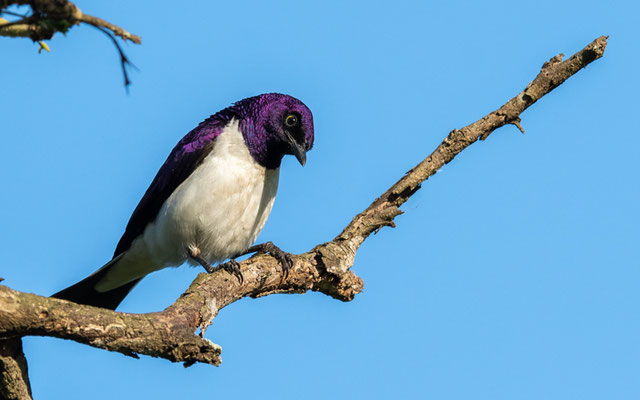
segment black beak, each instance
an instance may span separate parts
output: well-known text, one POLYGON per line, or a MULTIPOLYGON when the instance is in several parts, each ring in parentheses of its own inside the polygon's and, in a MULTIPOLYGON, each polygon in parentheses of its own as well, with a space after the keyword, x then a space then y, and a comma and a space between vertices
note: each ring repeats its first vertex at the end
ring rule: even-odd
POLYGON ((292 153, 297 159, 302 166, 304 166, 306 162, 306 147, 304 144, 300 144, 294 140, 293 136, 287 131, 285 131, 289 142, 290 149, 292 153))

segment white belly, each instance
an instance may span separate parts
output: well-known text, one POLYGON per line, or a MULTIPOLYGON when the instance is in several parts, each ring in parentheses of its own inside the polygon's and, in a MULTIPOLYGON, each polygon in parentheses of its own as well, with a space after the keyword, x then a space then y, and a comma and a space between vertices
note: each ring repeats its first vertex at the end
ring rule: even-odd
POLYGON ((256 163, 248 151, 235 120, 216 138, 214 147, 202 163, 174 192, 165 202, 154 222, 148 225, 142 236, 134 240, 131 247, 96 287, 99 291, 106 291, 162 268, 181 265, 186 261, 196 264, 187 257, 187 248, 198 248, 203 258, 212 264, 240 254, 253 244, 264 226, 274 203, 279 177, 279 169, 269 170, 256 163))

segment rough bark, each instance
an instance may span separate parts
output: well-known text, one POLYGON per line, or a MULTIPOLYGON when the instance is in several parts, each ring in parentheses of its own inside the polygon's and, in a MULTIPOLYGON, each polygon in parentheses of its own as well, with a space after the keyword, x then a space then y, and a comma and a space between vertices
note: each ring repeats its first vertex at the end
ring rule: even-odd
MULTIPOLYGON (((600 37, 563 62, 563 55, 554 57, 543 65, 541 71, 525 89, 497 110, 461 129, 451 131, 441 144, 425 159, 409 171, 397 182, 350 222, 338 236, 331 241, 318 245, 308 252, 293 257, 294 264, 286 280, 278 261, 269 255, 256 255, 240 264, 245 281, 241 284, 235 277, 222 270, 211 274, 200 274, 174 304, 161 312, 142 314, 121 313, 15 291, 0 285, 0 338, 14 340, 27 335, 41 335, 63 338, 136 357, 143 354, 183 363, 187 366, 197 362, 219 365, 221 348, 203 337, 205 330, 222 308, 244 297, 260 297, 275 293, 301 293, 309 290, 321 292, 343 301, 349 301, 363 289, 363 281, 351 271, 357 250, 369 235, 386 226, 395 226, 393 218, 402 213, 399 208, 419 189, 421 184, 468 146, 487 137, 498 128, 511 123, 521 130, 519 114, 584 67, 603 56, 607 43, 607 37, 600 37)), ((10 377, 17 381, 26 377, 26 362, 24 370, 18 368, 10 377)), ((14 381, 3 378, 5 387, 14 381)))
POLYGON ((27 362, 22 349, 22 342, 21 338, 13 338, 0 341, 0 395, 2 399, 31 399, 31 391, 28 373, 27 362))

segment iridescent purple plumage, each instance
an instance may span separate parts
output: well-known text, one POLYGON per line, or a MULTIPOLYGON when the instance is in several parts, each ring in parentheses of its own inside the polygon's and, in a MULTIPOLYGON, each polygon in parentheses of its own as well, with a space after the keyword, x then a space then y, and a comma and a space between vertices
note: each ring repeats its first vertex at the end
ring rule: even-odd
POLYGON ((178 186, 185 180, 210 152, 215 139, 232 119, 238 120, 248 149, 255 160, 261 165, 271 169, 278 168, 284 154, 290 154, 274 132, 272 127, 280 124, 272 120, 286 111, 291 110, 300 114, 306 136, 305 141, 307 151, 312 148, 314 139, 313 120, 311 112, 300 100, 284 94, 270 93, 243 99, 211 116, 204 121, 182 138, 174 148, 160 169, 132 215, 126 229, 115 250, 114 257, 127 250, 135 238, 143 232, 147 224, 153 221, 165 201, 178 186))
POLYGON ((284 154, 293 154, 303 166, 307 152, 313 146, 314 136, 312 113, 302 102, 288 95, 271 93, 244 99, 206 119, 181 139, 168 156, 133 213, 117 246, 112 260, 89 277, 59 292, 53 296, 80 303, 115 309, 135 284, 147 273, 178 263, 191 255, 193 246, 198 247, 198 254, 209 255, 202 265, 238 255, 238 250, 246 250, 259 234, 271 209, 277 188, 278 170, 284 154), (200 237, 198 232, 211 232, 216 227, 224 227, 215 236, 200 237), (239 195, 245 196, 238 201, 232 200, 239 195), (238 151, 243 142, 247 149, 238 151), (240 215, 238 219, 226 215, 240 215), (170 197, 176 201, 167 202, 170 197), (169 208, 162 208, 170 202, 169 208), (151 256, 152 249, 157 252, 151 256))

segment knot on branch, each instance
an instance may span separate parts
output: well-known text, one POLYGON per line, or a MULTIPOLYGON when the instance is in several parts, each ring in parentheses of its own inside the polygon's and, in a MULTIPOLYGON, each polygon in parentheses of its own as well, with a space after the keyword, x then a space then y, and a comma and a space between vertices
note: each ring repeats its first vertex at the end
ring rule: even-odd
POLYGON ((341 240, 339 241, 329 242, 319 246, 314 249, 317 254, 316 258, 317 266, 321 268, 328 273, 338 277, 344 275, 353 265, 357 248, 356 244, 352 244, 345 240, 341 240))
POLYGON ((561 63, 564 57, 564 55, 565 54, 561 53, 553 57, 548 61, 545 62, 541 68, 541 72, 543 72, 547 69, 551 67, 555 64, 561 63))
POLYGON ((205 338, 203 338, 195 343, 182 343, 171 351, 172 355, 177 360, 183 361, 185 368, 190 366, 198 362, 219 366, 221 364, 222 360, 220 355, 222 350, 220 346, 205 338))
POLYGON ((318 246, 311 251, 316 253, 314 259, 316 266, 322 273, 319 280, 312 285, 312 290, 321 292, 342 301, 352 301, 356 294, 361 292, 364 286, 363 280, 352 272, 350 269, 353 265, 357 249, 357 245, 351 241, 335 239, 336 240, 318 246))

